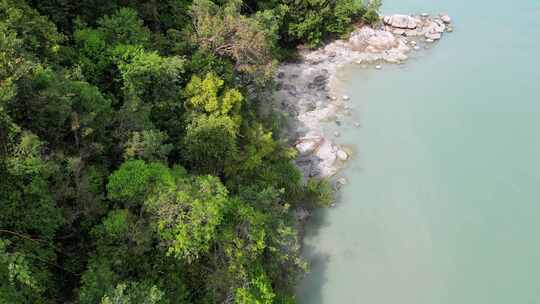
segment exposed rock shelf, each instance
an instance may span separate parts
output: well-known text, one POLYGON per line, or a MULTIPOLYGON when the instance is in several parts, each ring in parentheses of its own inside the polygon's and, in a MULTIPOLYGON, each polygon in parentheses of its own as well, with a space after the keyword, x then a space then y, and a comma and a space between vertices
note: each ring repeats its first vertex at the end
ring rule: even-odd
MULTIPOLYGON (((447 15, 432 17, 426 14, 419 15, 400 15, 384 16, 378 27, 363 26, 352 32, 348 40, 337 40, 319 49, 301 52, 302 61, 280 65, 277 76, 278 88, 275 100, 274 108, 291 118, 292 128, 287 135, 294 144, 299 153, 296 163, 304 174, 305 178, 314 177, 324 178, 334 176, 343 165, 352 156, 342 147, 334 144, 331 138, 324 131, 323 122, 335 120, 341 110, 348 108, 349 97, 345 95, 339 98, 335 89, 336 73, 339 68, 350 63, 365 64, 376 64, 376 69, 382 69, 381 62, 398 64, 408 59, 410 52, 421 50, 421 46, 428 47, 429 44, 442 38, 445 32, 453 31, 451 18, 447 15)), ((358 122, 354 126, 361 126, 358 122)))

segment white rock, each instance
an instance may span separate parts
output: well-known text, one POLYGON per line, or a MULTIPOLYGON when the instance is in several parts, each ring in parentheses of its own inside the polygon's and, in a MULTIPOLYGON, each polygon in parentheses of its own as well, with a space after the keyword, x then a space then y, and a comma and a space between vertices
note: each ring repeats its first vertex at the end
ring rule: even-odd
POLYGON ((431 28, 430 32, 436 32, 441 33, 445 32, 446 28, 446 25, 440 20, 436 19, 431 26, 431 28))
POLYGON ((335 137, 340 137, 340 132, 339 131, 335 131, 334 134, 335 137))
POLYGON ((399 36, 400 35, 404 35, 406 32, 406 30, 401 28, 394 28, 392 31, 392 33, 399 36))
POLYGON ((346 161, 349 157, 349 156, 346 152, 342 150, 338 150, 336 153, 337 158, 341 160, 342 161, 346 161))
POLYGON ((442 16, 440 17, 443 22, 447 24, 451 23, 452 20, 450 16, 445 14, 444 15, 440 15, 442 16))
POLYGON ((377 65, 374 67, 378 70, 382 69, 382 66, 381 65, 377 65))
POLYGON ((435 40, 437 40, 441 39, 442 36, 441 33, 435 32, 428 32, 430 33, 426 33, 425 36, 426 39, 435 40))
POLYGON ((409 17, 408 22, 407 28, 410 29, 416 29, 418 23, 416 19, 412 17, 409 17))
POLYGON ((451 27, 447 27, 447 32, 451 33, 452 32, 455 30, 451 27))
POLYGON ((391 26, 396 28, 407 29, 414 29, 417 27, 417 23, 418 23, 417 19, 407 15, 398 14, 394 14, 396 15, 393 15, 388 18, 383 18, 384 23, 391 26))
POLYGON ((362 64, 363 61, 360 59, 361 60, 357 60, 356 63, 357 64, 362 64))
POLYGON ((358 122, 355 122, 354 124, 355 128, 356 126, 357 128, 361 126, 362 125, 358 122))
POLYGON ((309 137, 311 138, 305 137, 307 138, 301 138, 297 144, 296 143, 296 148, 301 155, 307 155, 312 153, 321 145, 324 140, 322 137, 309 137))
POLYGON ((420 15, 424 18, 425 18, 429 17, 429 14, 427 13, 423 13, 420 15))
POLYGON ((366 51, 375 53, 379 51, 386 50, 397 46, 398 43, 396 37, 389 32, 380 30, 375 30, 369 27, 365 26, 360 29, 352 33, 349 39, 349 45, 353 50, 360 51, 366 51))
POLYGON ((421 48, 419 46, 415 46, 414 49, 415 51, 419 51, 421 48))
MULTIPOLYGON (((426 39, 426 42, 431 43, 435 42, 434 41, 433 39, 428 39, 430 38, 426 39)), ((426 47, 427 49, 427 46, 426 47)))
POLYGON ((338 179, 337 179, 336 184, 339 188, 340 187, 347 185, 348 183, 347 179, 343 177, 342 177, 338 179))
POLYGON ((345 102, 346 101, 350 100, 350 97, 347 95, 343 95, 342 98, 345 102))

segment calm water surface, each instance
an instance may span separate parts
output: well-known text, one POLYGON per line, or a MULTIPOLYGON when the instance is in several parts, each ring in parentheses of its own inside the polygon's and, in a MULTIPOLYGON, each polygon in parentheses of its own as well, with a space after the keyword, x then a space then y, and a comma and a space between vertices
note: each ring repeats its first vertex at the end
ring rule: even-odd
POLYGON ((310 273, 299 287, 298 296, 302 304, 337 304, 346 303, 387 304, 540 304, 540 60, 540 0, 506 1, 496 0, 386 0, 382 11, 386 13, 411 12, 448 12, 455 21, 456 29, 430 50, 421 52, 403 66, 384 66, 382 71, 351 66, 342 72, 342 90, 351 96, 354 109, 352 117, 343 119, 341 143, 352 144, 356 150, 355 158, 343 173, 351 183, 343 189, 338 208, 319 212, 308 227, 304 253, 312 264, 310 273), (363 123, 359 129, 353 127, 354 120, 363 123))

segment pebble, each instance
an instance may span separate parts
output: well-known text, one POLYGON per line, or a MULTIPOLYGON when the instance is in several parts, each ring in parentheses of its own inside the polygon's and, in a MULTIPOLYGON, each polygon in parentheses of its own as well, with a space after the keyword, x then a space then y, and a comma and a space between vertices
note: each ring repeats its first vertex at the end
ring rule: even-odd
POLYGON ((381 70, 382 68, 382 66, 380 65, 378 65, 374 67, 378 70, 381 70))
POLYGON ((361 126, 362 125, 358 122, 355 122, 354 124, 355 128, 356 126, 357 128, 361 126))
POLYGON ((427 13, 423 13, 420 15, 424 18, 425 18, 429 17, 429 14, 427 13))
POLYGON ((357 60, 356 63, 358 64, 362 64, 363 61, 360 59, 361 60, 357 60))
POLYGON ((340 132, 339 131, 335 131, 334 134, 335 137, 340 137, 340 132))
POLYGON ((447 32, 451 33, 452 32, 455 30, 451 27, 448 27, 447 30, 447 32))
POLYGON ((425 41, 429 43, 433 43, 435 41, 432 39, 426 39, 425 41))
POLYGON ((337 180, 337 184, 341 186, 347 185, 348 183, 347 179, 343 177, 342 177, 337 180))
POLYGON ((417 51, 419 51, 421 48, 418 46, 414 46, 414 48, 413 49, 417 51))
POLYGON ((349 157, 349 156, 346 152, 342 150, 338 150, 336 154, 337 157, 342 161, 346 161, 349 157))
POLYGON ((343 95, 342 99, 346 101, 350 100, 350 97, 347 95, 343 95))

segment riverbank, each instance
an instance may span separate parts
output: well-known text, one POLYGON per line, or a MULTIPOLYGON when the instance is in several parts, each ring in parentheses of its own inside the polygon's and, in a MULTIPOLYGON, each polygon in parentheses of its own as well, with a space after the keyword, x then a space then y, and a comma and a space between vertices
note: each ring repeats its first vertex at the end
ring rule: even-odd
MULTIPOLYGON (((323 124, 330 122, 340 125, 339 116, 350 110, 350 97, 337 90, 337 71, 348 64, 358 64, 365 68, 383 69, 383 64, 401 64, 407 60, 411 52, 418 52, 430 47, 447 32, 453 32, 452 19, 447 15, 432 16, 428 14, 412 15, 399 15, 384 16, 381 23, 376 27, 361 26, 355 29, 346 40, 337 40, 316 50, 300 51, 301 61, 284 64, 279 67, 277 75, 278 90, 274 99, 274 108, 288 118, 289 127, 284 133, 285 138, 290 142, 294 143, 299 155, 295 162, 306 180, 310 178, 330 178, 337 189, 348 181, 336 177, 340 170, 354 154, 347 147, 335 144, 334 138, 341 136, 338 130, 328 135, 323 124)), ((360 127, 360 122, 354 122, 355 127, 360 127)), ((305 217, 307 213, 301 212, 305 217)))

